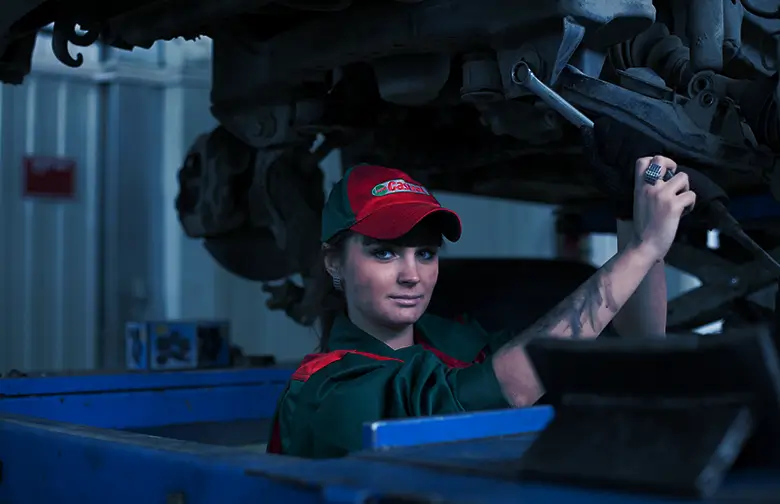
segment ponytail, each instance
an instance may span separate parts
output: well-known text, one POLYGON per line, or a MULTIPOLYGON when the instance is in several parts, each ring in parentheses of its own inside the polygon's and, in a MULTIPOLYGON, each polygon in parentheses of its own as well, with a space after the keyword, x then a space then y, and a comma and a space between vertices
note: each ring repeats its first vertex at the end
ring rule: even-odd
POLYGON ((319 352, 325 352, 330 351, 328 346, 332 328, 337 317, 346 312, 346 300, 342 292, 335 289, 331 283, 326 290, 321 306, 321 311, 319 316, 320 324, 320 337, 319 352))
POLYGON ((320 342, 318 351, 323 352, 329 351, 329 340, 334 323, 337 317, 347 312, 347 303, 343 292, 335 288, 333 284, 332 279, 325 269, 325 257, 329 254, 336 254, 340 255, 342 260, 345 259, 345 243, 351 232, 346 231, 337 235, 327 243, 327 247, 323 248, 322 255, 320 262, 323 276, 320 309, 318 316, 320 325, 320 342))

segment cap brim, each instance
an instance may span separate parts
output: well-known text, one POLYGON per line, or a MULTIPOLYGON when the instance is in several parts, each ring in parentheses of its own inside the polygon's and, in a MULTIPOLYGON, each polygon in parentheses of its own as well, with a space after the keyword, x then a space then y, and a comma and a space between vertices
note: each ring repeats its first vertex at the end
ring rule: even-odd
POLYGON ((365 217, 352 226, 351 230, 363 235, 379 240, 395 240, 407 234, 424 219, 431 217, 435 217, 441 228, 442 235, 451 242, 457 242, 461 236, 462 228, 460 219, 456 213, 440 206, 424 203, 402 203, 404 204, 391 205, 380 208, 365 217))

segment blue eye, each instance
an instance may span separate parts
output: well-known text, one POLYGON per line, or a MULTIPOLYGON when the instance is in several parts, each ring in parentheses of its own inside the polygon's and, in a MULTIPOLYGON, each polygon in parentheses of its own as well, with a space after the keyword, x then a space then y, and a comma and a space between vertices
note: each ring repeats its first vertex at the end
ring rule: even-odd
POLYGON ((373 256, 380 260, 388 260, 392 259, 394 255, 392 251, 384 249, 380 249, 372 252, 373 256))
POLYGON ((418 254, 422 260, 428 261, 432 260, 436 257, 437 253, 437 251, 433 250, 419 250, 418 254))

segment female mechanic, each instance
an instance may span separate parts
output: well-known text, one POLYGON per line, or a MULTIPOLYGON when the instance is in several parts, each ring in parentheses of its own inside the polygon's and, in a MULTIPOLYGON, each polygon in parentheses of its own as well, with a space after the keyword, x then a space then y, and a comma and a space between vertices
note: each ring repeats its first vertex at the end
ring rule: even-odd
POLYGON ((619 223, 619 252, 551 312, 519 334, 489 334, 468 318, 457 322, 425 314, 438 277, 438 252, 443 237, 453 242, 461 236, 461 222, 455 213, 442 207, 426 189, 400 170, 368 165, 354 167, 333 187, 323 211, 322 234, 325 267, 344 305, 332 320, 323 319, 321 353, 307 356, 293 376, 278 405, 268 452, 315 458, 338 457, 361 448, 362 424, 382 419, 412 417, 532 405, 544 394, 523 347, 533 337, 596 338, 611 320, 620 334, 665 334, 666 294, 663 260, 674 239, 683 210, 696 202, 685 173, 677 173, 665 182, 662 177, 667 170, 674 174, 675 162, 658 156, 637 159, 633 221, 619 223))

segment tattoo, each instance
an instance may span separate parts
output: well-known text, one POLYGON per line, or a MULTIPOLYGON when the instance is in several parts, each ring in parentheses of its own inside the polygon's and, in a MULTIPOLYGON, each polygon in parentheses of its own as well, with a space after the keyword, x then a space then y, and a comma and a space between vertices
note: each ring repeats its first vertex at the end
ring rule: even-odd
POLYGON ((531 337, 550 335, 557 328, 557 333, 562 333, 574 339, 582 338, 583 333, 594 334, 599 334, 607 324, 600 323, 598 314, 602 307, 610 311, 614 316, 620 309, 612 294, 612 283, 610 275, 613 269, 609 261, 603 267, 556 307, 522 333, 531 337))

